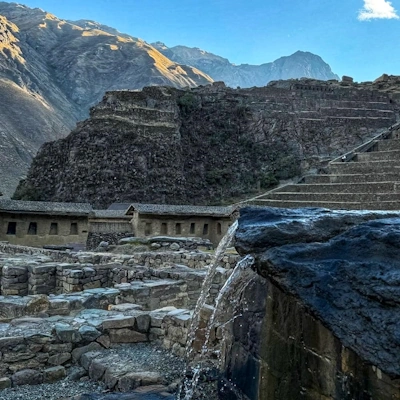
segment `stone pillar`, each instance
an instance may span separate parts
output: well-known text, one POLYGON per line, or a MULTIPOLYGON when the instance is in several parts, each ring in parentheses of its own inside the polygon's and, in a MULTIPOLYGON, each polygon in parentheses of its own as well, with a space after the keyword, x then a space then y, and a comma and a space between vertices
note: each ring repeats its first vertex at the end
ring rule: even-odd
POLYGON ((38 265, 28 266, 29 275, 28 286, 28 294, 45 294, 56 293, 56 265, 51 264, 49 265, 38 265))
POLYGON ((28 271, 26 267, 19 266, 5 265, 2 270, 1 283, 1 291, 3 295, 18 295, 23 296, 28 294, 28 271))

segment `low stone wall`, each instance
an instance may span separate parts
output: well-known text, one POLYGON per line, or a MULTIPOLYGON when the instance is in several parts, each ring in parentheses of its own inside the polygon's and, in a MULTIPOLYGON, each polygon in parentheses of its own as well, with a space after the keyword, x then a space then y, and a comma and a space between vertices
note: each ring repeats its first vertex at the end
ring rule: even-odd
MULTIPOLYGON (((91 252, 73 252, 49 250, 24 246, 18 246, 0 242, 0 252, 10 255, 16 255, 21 254, 37 256, 50 257, 49 261, 66 262, 73 263, 78 262, 82 263, 103 264, 117 262, 126 265, 136 264, 150 266, 153 264, 159 265, 174 264, 182 264, 192 268, 202 268, 212 263, 214 259, 214 255, 209 253, 198 251, 154 251, 143 252, 132 254, 122 254, 91 252)), ((219 266, 226 268, 234 268, 240 256, 236 254, 228 254, 223 257, 219 266)))
MULTIPOLYGON (((187 295, 188 301, 178 306, 186 306, 195 304, 201 288, 206 272, 205 270, 193 270, 185 266, 170 266, 170 268, 153 268, 141 266, 125 266, 118 264, 104 264, 100 265, 86 264, 60 264, 48 263, 50 264, 37 265, 25 267, 21 266, 3 266, 0 280, 1 284, 1 294, 5 296, 14 295, 20 296, 42 294, 57 294, 81 292, 88 289, 119 287, 124 290, 133 290, 133 286, 138 289, 141 282, 151 282, 154 286, 158 280, 168 279, 172 282, 180 281, 184 282, 184 291, 187 295)), ((215 296, 224 282, 230 270, 219 268, 210 292, 210 296, 215 296)))
POLYGON ((117 245, 120 240, 127 237, 132 236, 131 230, 126 232, 88 232, 88 238, 86 244, 86 249, 90 251, 97 248, 102 241, 107 242, 111 245, 117 245))
POLYGON ((18 295, 23 296, 28 294, 28 272, 26 267, 20 266, 6 265, 1 268, 1 293, 5 295, 18 295))
POLYGON ((110 265, 93 266, 92 264, 88 265, 70 264, 61 264, 56 267, 55 293, 66 293, 79 292, 88 289, 90 289, 113 286, 110 280, 110 265))
MULTIPOLYGON (((139 306, 132 304, 121 304, 115 306, 111 306, 109 311, 101 310, 83 310, 73 318, 69 317, 60 318, 56 323, 54 319, 42 318, 24 318, 16 319, 1 332, 0 343, 0 350, 2 354, 2 362, 0 366, 0 390, 7 387, 28 384, 39 384, 45 382, 53 382, 66 376, 66 368, 75 364, 81 364, 90 376, 95 379, 89 366, 93 360, 102 355, 101 351, 115 344, 155 341, 172 350, 176 354, 183 355, 191 314, 188 310, 169 307, 147 312, 141 311, 139 306), (178 331, 179 325, 182 329, 178 331)), ((116 386, 117 380, 112 386, 116 386)))
MULTIPOLYGON (((206 269, 213 261, 211 254, 199 252, 148 252, 129 255, 102 253, 72 253, 47 250, 42 250, 36 253, 14 253, 15 257, 11 257, 7 254, 0 254, 0 295, 55 294, 78 292, 88 289, 111 287, 115 285, 145 279, 167 279, 184 280, 187 284, 190 302, 181 305, 186 306, 192 304, 192 300, 199 292, 206 269)), ((225 255, 220 264, 224 267, 220 271, 219 277, 225 274, 237 263, 238 255, 225 255)), ((211 289, 211 295, 215 296, 224 280, 220 278, 211 289)), ((8 249, 12 252, 21 247, 11 245, 8 249)), ((33 248, 24 248, 30 252, 33 248)))

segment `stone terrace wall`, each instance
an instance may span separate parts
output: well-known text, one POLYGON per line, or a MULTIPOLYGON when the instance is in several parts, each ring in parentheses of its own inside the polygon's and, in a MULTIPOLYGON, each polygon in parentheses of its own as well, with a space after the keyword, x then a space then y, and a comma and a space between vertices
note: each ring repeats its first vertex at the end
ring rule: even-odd
MULTIPOLYGON (((116 262, 125 265, 129 265, 136 264, 148 266, 154 265, 181 264, 195 269, 204 267, 212 263, 214 258, 212 254, 201 252, 187 252, 183 251, 177 252, 172 251, 170 252, 148 252, 138 253, 130 255, 124 254, 81 252, 76 253, 35 248, 24 246, 18 246, 0 242, 0 257, 2 252, 9 255, 27 254, 25 255, 41 255, 48 258, 47 261, 51 261, 75 263, 78 262, 83 263, 102 264, 116 262)), ((226 268, 234 268, 239 258, 237 254, 230 254, 224 256, 219 266, 226 268)))
MULTIPOLYGON (((83 366, 92 378, 90 366, 91 361, 102 355, 101 351, 107 349, 113 344, 146 342, 153 341, 163 344, 175 354, 183 356, 184 349, 191 317, 191 311, 170 307, 149 311, 141 311, 139 306, 131 304, 122 304, 109 307, 110 311, 82 309, 75 317, 64 317, 57 320, 46 318, 17 318, 10 324, 4 324, 0 337, 0 350, 2 354, 2 361, 0 365, 0 389, 7 387, 28 384, 50 383, 63 378, 67 375, 66 368, 71 365, 77 364, 83 366)), ((118 383, 117 379, 114 385, 118 383)))
POLYGON ((67 138, 44 145, 33 162, 26 181, 20 185, 16 193, 35 193, 40 195, 42 200, 63 201, 86 201, 101 209, 112 201, 129 201, 177 204, 190 204, 193 198, 200 204, 232 202, 239 198, 253 194, 260 187, 266 189, 278 180, 293 178, 312 168, 320 168, 319 158, 333 158, 354 148, 373 136, 376 130, 387 128, 395 123, 398 106, 389 94, 368 87, 353 85, 343 86, 339 83, 288 81, 260 88, 233 89, 218 85, 182 90, 164 87, 144 88, 142 92, 108 92, 100 103, 92 108, 90 119, 81 124, 67 138), (104 146, 108 148, 104 158, 104 146))
MULTIPOLYGON (((10 257, 6 254, 0 255, 0 295, 54 294, 78 292, 89 289, 112 287, 116 285, 127 284, 129 290, 133 289, 129 284, 136 281, 168 279, 185 282, 185 301, 178 306, 192 306, 197 300, 206 271, 205 267, 211 264, 212 259, 209 253, 139 253, 132 255, 116 255, 105 253, 72 253, 43 250, 38 252, 34 255, 10 257), (60 260, 55 261, 46 254, 58 255, 60 260)), ((211 297, 215 296, 226 278, 224 278, 235 265, 238 260, 238 256, 233 254, 224 256, 216 278, 215 286, 211 290, 211 297)), ((13 253, 18 246, 9 246, 13 253)), ((167 305, 161 302, 159 306, 167 305)), ((28 253, 32 249, 26 248, 28 253)))

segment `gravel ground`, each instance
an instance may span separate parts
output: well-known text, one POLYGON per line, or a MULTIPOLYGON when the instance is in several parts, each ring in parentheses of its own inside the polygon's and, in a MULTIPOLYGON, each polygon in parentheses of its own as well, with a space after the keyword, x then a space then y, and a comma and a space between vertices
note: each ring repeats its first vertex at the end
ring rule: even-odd
MULTIPOLYGON (((152 344, 139 343, 132 345, 121 345, 104 351, 105 354, 115 356, 119 363, 132 366, 132 371, 138 370, 147 371, 155 371, 163 374, 170 384, 181 377, 185 366, 183 360, 171 354, 170 352, 152 344)), ((79 394, 90 393, 105 393, 105 388, 101 383, 88 380, 74 382, 67 378, 53 384, 44 384, 32 386, 21 386, 0 391, 0 400, 58 400, 71 397, 79 394)))
POLYGON ((101 393, 105 389, 97 382, 88 381, 84 382, 74 382, 66 379, 53 384, 45 384, 30 386, 26 385, 8 389, 0 390, 0 400, 57 400, 71 396, 86 393, 101 393))

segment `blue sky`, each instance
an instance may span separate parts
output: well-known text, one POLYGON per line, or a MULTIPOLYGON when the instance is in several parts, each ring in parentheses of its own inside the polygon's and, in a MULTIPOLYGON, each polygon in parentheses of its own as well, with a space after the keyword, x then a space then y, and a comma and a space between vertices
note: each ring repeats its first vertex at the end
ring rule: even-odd
POLYGON ((112 0, 26 0, 21 3, 31 7, 39 7, 64 19, 91 19, 113 27, 120 31, 143 39, 148 42, 161 41, 169 47, 180 44, 192 47, 198 47, 229 59, 233 63, 259 64, 272 61, 282 56, 289 55, 298 50, 307 51, 320 55, 338 75, 351 75, 358 81, 373 80, 383 73, 400 75, 400 0, 302 0, 112 0))

